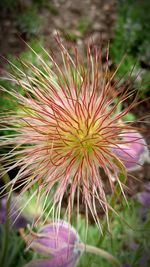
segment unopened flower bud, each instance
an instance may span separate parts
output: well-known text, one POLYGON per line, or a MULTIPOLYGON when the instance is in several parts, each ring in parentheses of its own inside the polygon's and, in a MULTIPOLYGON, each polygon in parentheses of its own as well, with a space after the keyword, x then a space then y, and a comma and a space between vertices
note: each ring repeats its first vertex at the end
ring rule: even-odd
POLYGON ((149 151, 146 143, 144 139, 140 133, 134 131, 130 131, 130 132, 122 134, 121 135, 122 143, 118 144, 114 149, 113 147, 113 152, 119 157, 124 164, 126 168, 130 171, 134 171, 140 169, 144 162, 149 161, 149 151))
MULTIPOLYGON (((116 258, 106 251, 96 247, 90 246, 92 245, 85 244, 81 241, 78 234, 75 229, 65 222, 61 220, 54 222, 46 225, 40 230, 38 234, 33 234, 34 238, 30 243, 30 248, 39 253, 43 254, 44 259, 37 259, 30 262, 23 267, 75 267, 80 256, 84 252, 88 252, 103 257, 112 263, 116 267, 121 267, 120 262, 116 258)), ((29 239, 30 241, 30 236, 29 239)))
POLYGON ((41 228, 41 229, 30 244, 30 248, 31 248, 35 251, 44 255, 50 258, 35 260, 31 261, 30 263, 25 266, 27 267, 74 267, 76 264, 78 257, 79 259, 80 254, 79 250, 76 249, 75 246, 79 241, 79 236, 75 229, 72 227, 67 223, 63 221, 60 220, 56 222, 48 224, 41 228))

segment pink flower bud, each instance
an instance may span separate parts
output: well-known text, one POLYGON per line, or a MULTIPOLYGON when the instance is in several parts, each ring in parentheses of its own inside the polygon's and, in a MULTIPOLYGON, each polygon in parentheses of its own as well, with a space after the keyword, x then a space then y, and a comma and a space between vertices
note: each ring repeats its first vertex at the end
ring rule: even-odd
POLYGON ((144 139, 140 133, 133 131, 131 131, 128 133, 121 134, 122 142, 123 143, 119 144, 114 148, 113 147, 113 152, 119 157, 124 164, 126 168, 130 171, 134 171, 140 169, 140 168, 144 163, 145 162, 149 160, 149 151, 146 143, 144 139))
POLYGON ((28 267, 74 267, 80 255, 80 252, 75 248, 75 244, 79 242, 79 236, 75 229, 72 227, 67 223, 63 221, 60 220, 56 222, 48 224, 41 228, 41 229, 30 245, 30 249, 31 248, 35 251, 42 254, 48 258, 44 259, 34 260, 25 266, 28 267))

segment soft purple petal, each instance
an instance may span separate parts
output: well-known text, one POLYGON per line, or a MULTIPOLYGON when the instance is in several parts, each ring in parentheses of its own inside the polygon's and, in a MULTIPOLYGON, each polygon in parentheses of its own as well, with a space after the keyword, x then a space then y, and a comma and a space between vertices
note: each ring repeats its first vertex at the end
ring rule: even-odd
POLYGON ((135 170, 139 169, 144 163, 146 161, 149 159, 149 151, 146 143, 144 139, 140 133, 132 131, 126 134, 121 134, 122 141, 124 142, 123 144, 119 144, 115 147, 113 148, 113 152, 120 158, 128 170, 132 171, 135 170))
POLYGON ((70 227, 71 226, 67 223, 61 220, 60 219, 57 223, 55 222, 54 224, 52 223, 43 227, 39 233, 46 234, 50 239, 52 232, 55 235, 59 236, 60 239, 65 242, 68 242, 68 238, 70 244, 74 244, 75 241, 79 238, 77 233, 74 228, 70 227))
POLYGON ((75 267, 76 265, 77 260, 76 258, 68 260, 69 261, 65 261, 65 262, 60 259, 56 258, 51 258, 53 259, 46 259, 34 260, 30 262, 26 265, 23 267, 75 267))
MULTIPOLYGON (((47 265, 41 265, 41 267, 43 266, 64 267, 74 267, 77 261, 77 260, 80 256, 80 252, 76 250, 75 249, 75 244, 80 241, 79 240, 79 236, 75 229, 70 225, 64 221, 59 220, 48 224, 41 228, 37 235, 31 243, 30 246, 33 250, 44 255, 46 255, 50 257, 52 259, 48 260, 43 260, 43 264, 49 264, 47 265)), ((37 260, 35 264, 38 264, 37 260)), ((40 265, 34 265, 36 266, 34 267, 38 266, 40 265)))
POLYGON ((23 267, 51 267, 52 266, 50 260, 46 260, 40 259, 42 260, 35 260, 31 261, 27 264, 23 267))
POLYGON ((63 221, 59 221, 57 222, 48 224, 43 227, 42 228, 39 232, 37 238, 34 239, 31 244, 30 247, 36 251, 40 253, 43 253, 51 256, 55 256, 57 253, 57 256, 62 256, 62 255, 66 257, 72 254, 73 249, 75 244, 79 239, 78 233, 77 233, 73 227, 72 227, 67 223, 63 221))

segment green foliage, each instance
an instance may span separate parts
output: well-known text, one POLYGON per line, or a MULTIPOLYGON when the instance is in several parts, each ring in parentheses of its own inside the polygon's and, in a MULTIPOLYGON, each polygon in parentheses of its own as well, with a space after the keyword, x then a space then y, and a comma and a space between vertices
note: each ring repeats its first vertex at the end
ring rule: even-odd
MULTIPOLYGON (((9 235, 9 245, 6 257, 7 261, 5 263, 4 262, 2 267, 21 267, 26 263, 32 259, 33 255, 32 251, 25 251, 25 244, 18 232, 19 231, 14 230, 10 230, 9 235)), ((0 248, 2 245, 1 243, 4 237, 4 225, 0 224, 0 248)), ((0 257, 1 255, 1 249, 0 251, 0 257)))
POLYGON ((148 68, 150 67, 149 63, 150 59, 150 37, 149 33, 150 17, 150 2, 147 0, 143 1, 137 0, 139 1, 127 0, 119 0, 118 3, 118 15, 116 24, 114 37, 113 41, 111 45, 111 56, 116 65, 120 62, 124 55, 126 55, 125 59, 122 63, 118 71, 118 76, 124 76, 125 73, 129 72, 129 77, 131 69, 135 66, 134 72, 132 73, 132 77, 138 77, 137 81, 138 80, 142 81, 142 89, 141 94, 142 92, 143 97, 147 97, 148 89, 150 82, 150 73, 148 69, 143 71, 142 66, 142 61, 148 68), (145 78, 147 82, 145 84, 145 78), (141 73, 138 75, 139 71, 141 73))
POLYGON ((38 7, 38 9, 42 8, 46 8, 47 9, 54 15, 58 15, 59 11, 58 13, 58 10, 53 4, 51 0, 47 1, 48 0, 33 0, 33 4, 38 7))
POLYGON ((5 1, 0 1, 0 8, 4 9, 15 10, 16 7, 17 9, 19 2, 19 0, 14 0, 16 1, 12 0, 3 0, 5 1))
MULTIPOLYGON (((16 106, 13 100, 12 101, 12 96, 10 99, 10 95, 6 92, 1 92, 0 103, 1 108, 1 112, 3 111, 16 109, 15 108, 16 106)), ((14 88, 14 85, 10 85, 12 84, 8 81, 4 79, 3 81, 3 78, 0 82, 0 86, 1 86, 7 89, 8 90, 10 90, 10 88, 14 88)))
MULTIPOLYGON (((41 65, 40 57, 42 57, 44 61, 48 61, 48 56, 44 51, 42 47, 42 41, 38 41, 34 39, 27 44, 31 47, 27 47, 25 51, 20 54, 19 59, 14 56, 9 55, 7 59, 11 62, 5 66, 5 68, 8 73, 8 78, 7 75, 3 78, 0 79, 0 87, 2 87, 8 90, 9 91, 14 90, 18 91, 22 94, 24 95, 25 93, 22 88, 22 87, 15 84, 9 80, 9 73, 13 73, 14 72, 16 76, 18 72, 16 69, 17 68, 23 71, 25 71, 23 65, 21 61, 30 62, 31 62, 37 67, 41 69, 41 65), (16 68, 12 66, 13 63, 16 67, 16 68), (31 50, 34 49, 35 53, 31 50), (36 54, 37 52, 38 56, 36 54)), ((3 112, 16 111, 17 111, 18 106, 15 100, 9 93, 1 91, 1 95, 0 99, 1 113, 3 112)), ((30 75, 30 70, 29 68, 27 75, 30 75)), ((4 134, 8 134, 8 132, 6 131, 2 133, 4 134)))
POLYGON ((116 27, 115 37, 114 44, 112 44, 118 46, 120 57, 122 57, 126 51, 127 53, 131 54, 134 57, 146 52, 146 47, 148 50, 148 45, 147 45, 150 41, 149 29, 150 17, 150 13, 147 11, 150 11, 150 4, 148 0, 142 1, 124 0, 122 0, 118 2, 118 17, 116 27))
MULTIPOLYGON (((128 264, 132 267, 141 267, 140 262, 143 257, 149 257, 147 260, 147 265, 150 260, 149 252, 150 250, 150 242, 149 238, 150 230, 150 211, 147 210, 147 215, 145 221, 141 221, 140 216, 140 206, 136 199, 128 199, 128 206, 124 199, 117 204, 115 209, 118 215, 114 214, 110 221, 110 229, 103 240, 101 248, 107 251, 113 255, 123 264, 128 264)), ((25 245, 18 232, 14 230, 9 233, 9 247, 7 253, 9 253, 8 261, 4 267, 21 267, 32 259, 43 256, 35 253, 31 250, 27 251, 25 249, 25 245)), ((78 232, 82 241, 90 245, 98 246, 99 241, 102 236, 96 225, 89 222, 88 228, 84 217, 80 215, 77 220, 75 213, 74 216, 73 225, 78 232)), ((97 267, 101 266, 106 267, 110 267, 112 266, 107 260, 95 255, 87 253, 83 253, 78 263, 77 267, 97 267)), ((2 226, 1 224, 0 229, 1 242, 3 238, 4 230, 3 224, 2 226)), ((101 225, 103 222, 104 218, 101 216, 101 225)), ((34 202, 30 205, 34 208, 34 202)), ((51 216, 47 219, 51 220, 51 216)), ((26 199, 24 199, 25 203, 26 205, 26 199)))
MULTIPOLYGON (((145 254, 149 256, 150 244, 149 238, 150 230, 150 215, 144 223, 140 221, 139 214, 139 204, 134 200, 131 199, 127 201, 129 206, 124 202, 117 205, 118 218, 115 214, 110 226, 111 227, 110 232, 105 237, 102 244, 102 248, 108 251, 119 259, 122 264, 128 263, 133 267, 140 267, 140 261, 143 255, 145 254), (133 247, 138 248, 133 250, 133 247)), ((89 254, 84 253, 79 262, 78 267, 84 267, 86 266, 93 267, 93 266, 97 267, 101 266, 106 267, 111 267, 111 264, 105 260, 95 255, 89 254)), ((97 228, 93 225, 89 225, 87 237, 87 243, 96 246, 101 235, 97 228)), ((86 229, 85 221, 82 219, 80 219, 79 224, 75 225, 79 231, 82 240, 85 241, 86 229)))
MULTIPOLYGON (((128 112, 127 114, 122 117, 122 120, 127 122, 131 122, 136 120, 136 119, 135 115, 131 112, 128 112)), ((114 112, 114 115, 116 115, 122 111, 123 110, 123 106, 122 102, 118 104, 114 112)), ((114 103, 114 104, 118 103, 118 98, 115 98, 114 103)))
POLYGON ((88 18, 86 17, 82 17, 79 21, 77 29, 79 30, 82 36, 86 34, 89 29, 90 25, 90 22, 88 18))
POLYGON ((123 118, 123 121, 132 122, 130 121, 135 121, 136 117, 135 116, 132 112, 128 112, 123 118))
POLYGON ((57 15, 58 13, 58 11, 53 4, 51 0, 30 0, 26 2, 27 1, 19 0, 3 0, 5 1, 0 1, 0 8, 7 10, 5 9, 7 9, 11 11, 11 12, 18 13, 23 10, 25 12, 31 9, 31 10, 37 8, 37 10, 40 10, 42 8, 47 8, 53 15, 57 15))
MULTIPOLYGON (((47 0, 32 0, 32 2, 36 5, 40 7, 42 7, 46 5, 47 0)), ((50 2, 51 0, 48 1, 50 2)))
POLYGON ((27 38, 30 38, 34 36, 38 35, 38 34, 40 30, 41 23, 41 19, 40 19, 36 8, 33 7, 29 9, 25 9, 21 14, 17 14, 16 22, 18 27, 21 32, 27 35, 27 38))
POLYGON ((66 30, 63 31, 63 35, 65 39, 70 41, 75 42, 77 41, 78 37, 75 31, 71 30, 64 29, 66 30))
POLYGON ((88 31, 90 26, 90 22, 88 18, 86 17, 81 17, 79 20, 77 25, 75 29, 64 29, 63 31, 63 35, 65 38, 65 39, 70 41, 75 42, 80 38, 84 37, 84 36, 88 31))
MULTIPOLYGON (((41 64, 40 57, 43 58, 44 61, 48 61, 49 60, 48 55, 44 52, 43 48, 43 44, 42 37, 40 40, 34 39, 30 40, 30 42, 27 42, 27 45, 25 51, 24 51, 20 54, 19 58, 14 56, 9 55, 8 57, 9 61, 13 63, 18 68, 23 70, 23 65, 22 67, 21 61, 29 62, 36 66, 37 67, 41 68, 41 64)), ((11 68, 9 64, 8 66, 8 70, 11 71, 11 68)))

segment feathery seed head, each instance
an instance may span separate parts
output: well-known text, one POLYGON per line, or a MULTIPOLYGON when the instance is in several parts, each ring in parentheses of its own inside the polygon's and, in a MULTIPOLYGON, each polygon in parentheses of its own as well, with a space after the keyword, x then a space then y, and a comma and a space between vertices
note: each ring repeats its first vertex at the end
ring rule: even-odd
MULTIPOLYGON (((112 191, 114 187, 114 177, 122 189, 122 181, 120 181, 120 175, 126 177, 126 171, 123 160, 119 156, 116 151, 125 141, 119 137, 121 133, 125 133, 132 129, 130 125, 121 122, 121 118, 133 107, 137 100, 136 96, 131 104, 118 113, 116 112, 118 105, 134 94, 127 90, 120 91, 113 88, 111 84, 114 75, 108 79, 108 63, 103 69, 101 53, 97 48, 95 48, 93 57, 89 48, 87 50, 87 65, 83 64, 80 60, 76 48, 75 51, 74 62, 60 41, 59 42, 63 63, 63 67, 59 66, 53 56, 49 55, 50 60, 53 65, 53 69, 38 55, 41 65, 39 69, 30 63, 21 61, 24 71, 16 69, 18 75, 11 75, 11 80, 23 88, 25 93, 24 96, 13 90, 9 93, 16 98, 20 107, 17 114, 2 118, 2 122, 8 125, 6 130, 16 131, 12 135, 3 138, 3 144, 9 145, 13 145, 13 149, 4 158, 6 162, 5 167, 8 171, 16 166, 20 169, 17 175, 11 182, 13 188, 15 184, 19 182, 24 185, 22 192, 31 188, 34 184, 36 188, 34 195, 37 194, 38 198, 46 198, 50 192, 52 203, 49 207, 50 211, 55 211, 55 216, 59 217, 64 194, 67 192, 68 198, 68 205, 67 212, 70 216, 72 212, 75 195, 77 196, 77 211, 79 212, 81 198, 85 205, 87 215, 89 209, 98 225, 99 225, 99 220, 96 207, 97 200, 107 214, 108 206, 105 194, 104 182, 99 170, 99 166, 103 169, 108 178, 112 191), (26 74, 25 69, 30 69, 30 73, 26 74), (12 166, 9 165, 12 158, 12 166)), ((45 200, 45 205, 43 209, 47 208, 45 200)))

